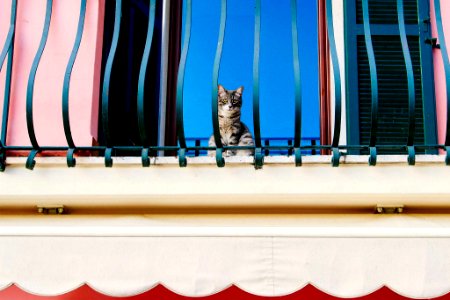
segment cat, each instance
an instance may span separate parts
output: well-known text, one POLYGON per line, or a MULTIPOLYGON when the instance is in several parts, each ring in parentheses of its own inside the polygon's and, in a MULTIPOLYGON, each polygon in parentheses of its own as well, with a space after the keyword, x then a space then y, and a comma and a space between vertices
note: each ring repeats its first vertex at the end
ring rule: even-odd
MULTIPOLYGON (((222 85, 218 85, 218 116, 219 126, 222 144, 225 146, 254 146, 253 138, 248 128, 244 123, 240 121, 241 113, 243 88, 242 86, 235 90, 226 90, 222 85)), ((242 156, 248 156, 253 155, 254 151, 253 149, 246 149, 244 150, 228 150, 224 152, 224 156, 233 156, 237 155, 242 156)), ((209 140, 208 147, 215 147, 214 135, 212 135, 209 140)), ((208 156, 215 156, 215 151, 208 151, 208 156)))

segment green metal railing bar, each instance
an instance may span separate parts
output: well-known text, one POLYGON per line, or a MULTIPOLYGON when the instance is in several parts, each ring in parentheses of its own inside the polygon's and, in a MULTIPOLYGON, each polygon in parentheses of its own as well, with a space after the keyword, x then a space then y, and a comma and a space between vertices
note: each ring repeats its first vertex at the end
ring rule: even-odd
POLYGON ((259 106, 260 102, 259 79, 259 71, 260 49, 261 16, 261 0, 256 0, 255 13, 254 40, 253 72, 253 117, 255 140, 255 150, 254 157, 255 169, 261 169, 263 165, 264 161, 264 153, 262 150, 261 136, 260 125, 260 110, 259 106))
POLYGON ((436 19, 436 23, 441 53, 444 67, 446 83, 447 108, 447 117, 446 132, 445 145, 444 145, 446 152, 446 160, 445 158, 446 165, 450 166, 450 62, 448 54, 442 20, 441 7, 440 0, 435 0, 434 3, 436 19))
POLYGON ((178 72, 177 85, 176 102, 177 134, 180 147, 178 152, 179 162, 180 167, 186 167, 187 163, 186 156, 187 148, 184 128, 183 109, 183 90, 184 84, 185 70, 190 39, 191 30, 192 22, 192 0, 186 0, 186 12, 185 17, 186 17, 184 29, 184 39, 183 43, 182 50, 178 72))
POLYGON ((13 60, 14 46, 15 26, 16 20, 17 4, 17 0, 12 0, 11 5, 11 10, 10 25, 5 43, 3 48, 0 54, 0 71, 3 67, 7 55, 8 59, 6 69, 6 76, 4 96, 2 123, 1 135, 0 142, 0 172, 4 171, 6 167, 6 152, 4 148, 6 144, 7 133, 7 129, 9 113, 9 109, 11 86, 12 64, 13 60))
MULTIPOLYGON (((142 150, 142 146, 113 146, 109 147, 105 146, 80 146, 76 148, 79 151, 90 151, 103 152, 110 148, 114 151, 141 152, 142 150)), ((68 151, 71 149, 67 146, 41 146, 39 149, 40 152, 51 151, 68 151)), ((303 150, 332 150, 332 145, 305 145, 300 147, 303 150)), ((151 146, 147 149, 151 151, 176 151, 181 148, 177 146, 151 146)), ((344 150, 368 150, 368 145, 340 145, 337 149, 344 150)), ((425 150, 430 150, 441 149, 445 147, 444 145, 434 144, 425 144, 423 145, 415 145, 416 149, 425 150)), ((404 150, 406 145, 402 144, 400 145, 378 145, 377 148, 384 150, 404 150)), ((29 151, 33 150, 33 146, 5 146, 5 150, 12 151, 29 151)), ((293 146, 288 144, 289 145, 271 145, 264 147, 270 150, 293 150, 293 146)), ((255 146, 224 146, 224 151, 229 150, 253 150, 255 146)), ((185 151, 208 150, 215 150, 215 147, 203 146, 188 146, 185 151)))
POLYGON ((77 57, 78 52, 81 42, 82 38, 86 12, 86 0, 82 0, 80 6, 80 14, 78 24, 77 32, 74 45, 68 63, 65 74, 63 86, 62 103, 62 112, 64 129, 65 135, 70 151, 67 152, 67 163, 68 167, 73 167, 76 165, 76 161, 74 157, 75 149, 76 147, 72 135, 70 125, 69 102, 69 93, 71 76, 74 64, 77 57))
POLYGON ((399 27, 400 36, 405 63, 407 74, 408 89, 409 109, 409 123, 407 144, 408 154, 408 165, 415 165, 415 149, 414 145, 415 125, 415 88, 413 68, 412 61, 407 39, 404 13, 404 9, 403 0, 397 0, 397 7, 399 27))
POLYGON ((142 59, 140 69, 138 84, 137 107, 137 115, 139 131, 140 136, 142 144, 144 148, 142 151, 142 165, 145 167, 149 167, 150 163, 148 145, 149 147, 149 141, 147 132, 146 128, 144 103, 145 89, 146 76, 149 58, 152 44, 154 29, 155 18, 156 0, 150 0, 149 14, 147 35, 146 42, 142 59))
POLYGON ((295 127, 294 144, 295 166, 302 166, 301 148, 300 150, 301 142, 302 118, 302 99, 301 78, 300 73, 299 50, 298 39, 297 16, 297 0, 291 0, 291 16, 292 38, 293 63, 293 67, 295 88, 295 127))
POLYGON ((116 148, 112 147, 107 147, 104 152, 105 163, 105 167, 109 167, 109 168, 113 166, 113 160, 112 158, 114 149, 116 148))
POLYGON ((331 60, 333 68, 334 86, 335 105, 334 130, 332 143, 331 147, 332 151, 332 167, 338 167, 341 154, 339 150, 339 143, 341 128, 342 99, 341 84, 340 66, 337 52, 337 48, 335 39, 333 19, 333 13, 332 0, 327 0, 326 5, 326 11, 327 29, 331 60))
POLYGON ((4 103, 2 123, 2 128, 0 144, 2 148, 6 143, 7 125, 10 95, 11 75, 12 63, 14 44, 15 28, 16 16, 17 4, 16 0, 12 0, 10 26, 8 32, 3 49, 0 53, 0 70, 2 69, 7 55, 8 55, 7 68, 7 73, 5 92, 4 99, 4 103))
POLYGON ((109 94, 112 69, 114 61, 120 35, 120 31, 122 10, 122 0, 116 0, 115 4, 115 18, 113 34, 111 46, 106 65, 103 85, 102 98, 102 122, 106 145, 109 148, 105 150, 105 167, 112 167, 113 163, 112 158, 111 139, 111 135, 109 127, 109 94))
POLYGON ((227 0, 221 0, 221 12, 218 39, 213 69, 212 90, 211 98, 212 104, 212 115, 213 131, 216 148, 216 163, 218 167, 225 167, 225 162, 223 156, 223 146, 220 133, 218 115, 218 81, 220 66, 225 33, 226 26, 227 8, 227 0))
MULTIPOLYGON (((111 77, 119 41, 121 26, 122 0, 116 0, 113 37, 106 64, 103 84, 101 110, 102 122, 106 141, 105 146, 77 147, 74 142, 71 130, 69 108, 70 84, 72 72, 81 43, 86 15, 87 0, 81 0, 79 21, 73 48, 66 68, 62 93, 62 111, 64 130, 67 146, 40 146, 36 138, 33 119, 33 96, 35 79, 42 55, 46 45, 51 21, 53 0, 48 0, 43 31, 39 47, 33 62, 28 81, 26 104, 26 119, 31 146, 6 146, 7 127, 16 16, 17 0, 12 0, 11 22, 5 44, 0 54, 0 70, 8 57, 8 66, 0 143, 0 171, 4 171, 6 151, 30 151, 26 164, 27 169, 33 169, 36 163, 34 158, 42 151, 67 151, 67 166, 74 167, 76 163, 74 155, 77 151, 96 151, 104 155, 105 167, 113 167, 113 155, 130 154, 137 157, 140 153, 143 167, 150 166, 150 153, 163 150, 178 151, 179 165, 184 168, 187 164, 187 155, 199 155, 201 151, 216 151, 216 161, 218 168, 226 165, 222 154, 228 150, 255 150, 254 165, 256 169, 263 168, 264 157, 274 153, 269 150, 285 150, 294 155, 295 166, 301 166, 304 150, 332 150, 332 166, 338 167, 342 149, 369 150, 369 165, 376 165, 378 151, 408 149, 408 163, 414 166, 417 149, 443 149, 447 151, 446 164, 450 166, 450 121, 448 117, 445 145, 415 145, 415 86, 412 60, 407 37, 408 29, 405 21, 404 0, 397 0, 397 11, 398 23, 408 84, 409 131, 407 143, 400 145, 377 145, 378 105, 379 84, 370 21, 369 0, 362 0, 363 24, 367 55, 370 69, 371 89, 371 124, 369 145, 339 145, 341 129, 342 98, 340 68, 334 32, 332 0, 326 0, 326 18, 331 60, 333 70, 335 107, 333 139, 331 145, 302 145, 302 88, 299 50, 298 23, 298 0, 291 0, 291 24, 295 105, 295 124, 294 137, 287 145, 272 143, 261 138, 260 115, 260 74, 261 0, 255 0, 254 46, 253 61, 253 117, 255 146, 224 146, 221 140, 218 113, 218 82, 227 23, 227 0, 221 0, 221 13, 218 40, 213 68, 211 99, 215 147, 203 146, 197 142, 192 146, 186 142, 183 117, 183 93, 185 74, 192 24, 192 0, 185 0, 186 16, 184 30, 184 37, 178 75, 176 101, 178 146, 150 146, 148 131, 145 118, 145 89, 147 72, 155 27, 156 0, 149 0, 149 9, 147 35, 139 73, 137 100, 137 122, 142 146, 115 146, 109 124, 109 98, 111 77)), ((450 64, 444 36, 440 4, 440 0, 435 0, 437 27, 444 64, 447 87, 447 114, 450 118, 450 64)))
POLYGON ((369 165, 374 166, 376 165, 377 156, 376 143, 377 139, 378 107, 378 80, 376 64, 375 56, 372 41, 370 25, 369 8, 368 0, 362 0, 363 13, 363 17, 364 35, 365 39, 366 47, 370 70, 371 84, 371 96, 372 100, 371 109, 371 125, 369 147, 370 156, 369 157, 369 165))
POLYGON ((35 158, 37 155, 37 154, 41 152, 41 149, 35 149, 33 148, 30 153, 28 157, 27 158, 26 163, 25 165, 27 169, 32 170, 33 170, 36 164, 35 158))
POLYGON ((33 113, 33 99, 35 79, 37 71, 43 52, 45 48, 49 32, 51 18, 52 12, 52 8, 53 0, 47 0, 46 13, 42 35, 39 47, 33 62, 30 73, 28 81, 26 103, 26 117, 28 133, 30 140, 34 150, 30 154, 27 161, 26 167, 31 170, 34 168, 35 163, 34 158, 39 151, 40 146, 37 141, 34 128, 33 113))

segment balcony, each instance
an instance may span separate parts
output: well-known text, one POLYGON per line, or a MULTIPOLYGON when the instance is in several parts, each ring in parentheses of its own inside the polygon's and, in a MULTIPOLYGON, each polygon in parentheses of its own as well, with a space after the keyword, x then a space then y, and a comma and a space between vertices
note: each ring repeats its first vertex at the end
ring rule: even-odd
POLYGON ((391 205, 413 209, 447 207, 450 190, 446 181, 450 159, 449 124, 446 111, 450 70, 446 42, 448 5, 435 0, 430 10, 424 1, 391 1, 384 7, 377 6, 375 1, 362 0, 344 4, 330 0, 307 4, 295 0, 276 4, 273 20, 267 17, 275 5, 260 0, 250 3, 223 0, 207 7, 207 3, 187 1, 168 4, 162 1, 68 1, 63 4, 49 0, 32 2, 11 0, 2 4, 0 30, 0 78, 3 101, 1 143, 1 202, 4 207, 32 207, 43 204, 62 204, 77 209, 98 207, 135 208, 164 207, 270 209, 312 208, 374 209, 376 205, 391 205), (232 85, 240 75, 245 83, 243 118, 254 138, 253 146, 227 145, 221 141, 218 113, 218 85, 222 80, 232 85), (225 156, 226 150, 253 150, 253 156, 225 156), (231 72, 230 62, 237 54, 243 71, 231 72), (239 34, 252 34, 243 47, 234 47, 239 34), (208 139, 212 135, 217 146, 208 146, 208 139), (215 156, 208 156, 206 151, 215 151, 215 156), (268 86, 271 80, 279 89, 268 86))
POLYGON ((166 299, 380 299, 449 299, 450 200, 450 148, 449 93, 450 69, 445 41, 449 38, 450 0, 34 0, 0 0, 0 94, 2 100, 0 146, 0 299, 166 299), (249 127, 254 145, 244 146, 256 154, 227 156, 227 150, 244 150, 221 140, 219 83, 232 90, 244 85, 230 100, 243 96, 241 120, 249 127), (210 146, 211 135, 216 146, 210 146))

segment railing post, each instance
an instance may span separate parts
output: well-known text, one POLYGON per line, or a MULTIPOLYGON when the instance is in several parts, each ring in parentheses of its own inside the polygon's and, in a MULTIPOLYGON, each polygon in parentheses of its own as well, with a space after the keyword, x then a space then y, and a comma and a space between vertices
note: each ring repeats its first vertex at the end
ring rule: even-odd
POLYGON ((333 167, 338 167, 340 162, 340 157, 341 155, 338 147, 339 143, 341 128, 341 120, 342 100, 341 81, 340 68, 336 45, 334 32, 332 0, 326 0, 326 12, 327 28, 328 38, 330 49, 331 60, 333 68, 334 86, 335 105, 334 130, 332 144, 332 159, 331 159, 333 167))
POLYGON ((253 117, 255 137, 255 146, 254 161, 255 169, 262 169, 264 162, 264 153, 262 149, 260 126, 260 111, 259 106, 260 102, 259 77, 260 50, 260 42, 261 20, 261 0, 256 0, 255 13, 254 40, 254 46, 253 69, 253 117))
POLYGON ((301 146, 302 115, 302 97, 301 80, 300 71, 299 52, 298 39, 297 16, 297 0, 291 0, 291 22, 293 61, 294 82, 295 86, 295 127, 294 144, 295 164, 297 167, 302 165, 301 146))
MULTIPOLYGON (((316 141, 317 140, 313 139, 311 141, 311 146, 314 147, 318 146, 317 145, 316 141)), ((311 155, 315 155, 317 154, 317 150, 314 148, 311 150, 311 155)))
POLYGON ((227 0, 221 0, 221 11, 219 31, 217 47, 216 52, 213 69, 212 90, 211 98, 212 104, 212 119, 214 134, 214 139, 216 147, 216 163, 218 167, 225 167, 225 161, 223 157, 223 145, 221 139, 218 117, 218 79, 223 46, 226 26, 227 6, 227 0))
POLYGON ((16 25, 17 0, 12 0, 11 5, 11 10, 10 25, 7 37, 3 48, 0 54, 0 71, 2 68, 7 55, 8 57, 6 72, 6 76, 3 109, 2 124, 0 144, 0 172, 4 171, 6 167, 6 150, 3 148, 6 146, 7 132, 9 112, 9 109, 11 86, 12 68, 14 49, 15 23, 16 25))
POLYGON ((26 101, 26 117, 28 134, 33 148, 27 160, 26 168, 33 170, 35 163, 34 158, 40 151, 40 147, 37 141, 34 128, 33 111, 33 101, 34 87, 37 70, 44 50, 47 42, 49 31, 52 12, 52 8, 53 0, 47 0, 46 9, 46 13, 43 30, 40 43, 37 52, 33 61, 28 81, 26 101))
POLYGON ((372 41, 370 25, 369 7, 368 0, 362 0, 364 33, 365 41, 369 64, 371 81, 371 97, 372 101, 371 106, 371 126, 369 148, 370 155, 369 156, 369 166, 375 166, 377 162, 377 151, 376 146, 377 136, 378 114, 378 80, 375 56, 372 41))
POLYGON ((69 92, 71 76, 73 68, 78 52, 81 42, 83 34, 83 29, 85 20, 86 8, 86 0, 81 0, 80 13, 76 37, 75 41, 68 64, 66 69, 63 86, 62 103, 62 113, 65 136, 69 147, 67 154, 67 163, 68 167, 73 167, 77 164, 74 155, 76 146, 75 145, 72 137, 70 124, 69 103, 69 92))
POLYGON ((111 136, 109 128, 109 97, 110 85, 112 70, 113 65, 120 35, 121 20, 122 10, 122 0, 116 0, 115 4, 115 20, 112 41, 110 50, 108 56, 107 62, 105 68, 105 72, 103 84, 102 99, 102 120, 103 130, 105 138, 106 147, 105 154, 105 167, 112 167, 113 163, 112 159, 111 136))
POLYGON ((187 153, 186 147, 187 148, 184 128, 183 113, 183 92, 185 72, 186 63, 188 54, 192 22, 192 0, 186 0, 186 13, 185 15, 186 19, 184 29, 184 39, 178 72, 177 84, 176 103, 176 116, 177 120, 176 124, 177 130, 177 134, 180 148, 178 152, 179 162, 180 167, 187 167, 186 151, 187 153))
MULTIPOLYGON (((196 139, 195 142, 195 147, 200 147, 201 145, 201 141, 200 139, 196 139)), ((195 156, 197 156, 195 157, 200 156, 200 151, 199 149, 195 149, 195 156)))
POLYGON ((415 126, 415 86, 413 68, 410 52, 407 39, 405 24, 404 9, 403 0, 397 0, 397 7, 399 27, 400 36, 405 64, 407 74, 408 88, 409 110, 409 124, 407 145, 408 155, 408 165, 415 165, 415 150, 414 146, 415 126))
POLYGON ((147 34, 146 42, 142 59, 141 63, 138 83, 137 106, 137 115, 139 132, 142 144, 144 148, 141 155, 142 159, 142 164, 145 168, 150 166, 149 153, 149 144, 147 132, 146 128, 145 115, 145 107, 144 103, 145 97, 145 85, 147 69, 149 60, 153 37, 154 29, 155 18, 156 0, 150 0, 149 14, 147 34))
POLYGON ((293 152, 292 148, 290 147, 294 144, 293 143, 291 139, 288 139, 287 144, 288 142, 288 148, 289 146, 288 151, 288 156, 291 156, 293 152))

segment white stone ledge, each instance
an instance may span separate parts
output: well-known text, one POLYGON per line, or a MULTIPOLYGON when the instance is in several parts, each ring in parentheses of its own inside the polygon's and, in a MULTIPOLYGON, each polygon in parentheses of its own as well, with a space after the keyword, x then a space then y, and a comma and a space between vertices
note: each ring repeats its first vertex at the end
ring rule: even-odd
MULTIPOLYGON (((403 164, 407 165, 407 155, 377 155, 377 164, 403 164)), ((340 159, 340 163, 345 164, 367 164, 369 159, 369 155, 343 155, 340 159)), ((303 164, 331 164, 331 155, 316 155, 314 156, 303 156, 302 159, 303 164)), ((66 157, 36 157, 36 166, 43 165, 66 165, 66 157)), ((445 163, 445 155, 416 155, 416 164, 429 163, 445 163)), ((264 158, 264 164, 294 164, 294 156, 268 156, 264 158)), ((216 165, 215 157, 201 156, 198 157, 187 157, 188 165, 192 164, 197 165, 216 165)), ((104 165, 104 157, 76 157, 77 165, 104 165)), ((151 165, 178 165, 178 157, 150 157, 151 165)), ((234 157, 225 157, 226 164, 240 165, 253 164, 253 157, 243 156, 236 156, 234 157)), ((113 157, 113 163, 119 165, 141 165, 141 157, 113 157)), ((20 165, 24 165, 27 159, 26 157, 7 157, 7 164, 13 166, 20 165)))
POLYGON ((176 157, 158 158, 150 168, 143 168, 139 157, 114 158, 114 168, 104 168, 104 158, 77 157, 77 168, 68 168, 63 157, 39 157, 34 171, 24 168, 25 158, 8 158, 7 170, 0 175, 0 208, 31 208, 40 205, 64 205, 70 208, 104 209, 115 208, 178 209, 182 208, 199 209, 244 209, 263 208, 270 213, 270 208, 331 209, 372 209, 377 205, 403 205, 407 208, 450 208, 450 168, 445 165, 443 156, 433 155, 419 155, 416 166, 409 166, 406 162, 406 156, 379 156, 377 167, 368 166, 367 156, 343 156, 341 167, 331 168, 329 156, 305 156, 303 167, 294 167, 293 157, 267 157, 263 170, 255 170, 252 165, 252 157, 230 157, 225 168, 217 168, 214 158, 206 157, 188 158, 188 167, 180 168, 176 157))

